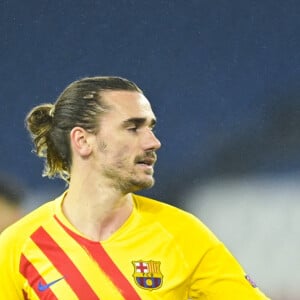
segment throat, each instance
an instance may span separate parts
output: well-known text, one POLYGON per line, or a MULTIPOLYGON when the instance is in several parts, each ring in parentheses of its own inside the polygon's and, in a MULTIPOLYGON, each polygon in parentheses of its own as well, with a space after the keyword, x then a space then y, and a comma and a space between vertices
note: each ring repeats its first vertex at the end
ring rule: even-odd
POLYGON ((93 241, 103 241, 108 239, 115 233, 119 230, 128 219, 132 213, 134 208, 133 201, 130 194, 130 197, 124 201, 113 207, 109 207, 102 205, 95 206, 91 209, 86 206, 81 207, 80 204, 77 209, 73 206, 70 210, 70 206, 66 205, 63 206, 63 212, 66 217, 73 226, 81 233, 87 238, 93 241))

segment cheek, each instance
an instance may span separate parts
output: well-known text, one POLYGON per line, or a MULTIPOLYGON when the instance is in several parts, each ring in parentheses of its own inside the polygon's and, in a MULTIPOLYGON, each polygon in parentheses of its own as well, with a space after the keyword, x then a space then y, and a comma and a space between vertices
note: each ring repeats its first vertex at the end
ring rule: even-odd
POLYGON ((126 146, 120 148, 114 153, 113 157, 113 161, 117 164, 115 165, 120 168, 127 164, 132 162, 133 160, 131 154, 130 147, 126 146))
POLYGON ((104 136, 106 137, 101 136, 101 139, 98 140, 97 145, 100 156, 99 160, 100 159, 105 165, 120 169, 126 167, 128 167, 133 164, 135 156, 134 155, 134 149, 135 145, 131 144, 127 139, 121 139, 120 137, 108 136, 104 136))

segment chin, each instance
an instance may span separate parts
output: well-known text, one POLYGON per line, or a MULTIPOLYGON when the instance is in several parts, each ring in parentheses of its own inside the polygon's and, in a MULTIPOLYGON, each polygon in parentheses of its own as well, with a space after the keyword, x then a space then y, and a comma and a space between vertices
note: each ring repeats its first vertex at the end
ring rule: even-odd
POLYGON ((150 189, 154 185, 155 181, 153 178, 151 180, 137 181, 131 182, 127 187, 127 193, 131 192, 135 192, 146 189, 150 189))

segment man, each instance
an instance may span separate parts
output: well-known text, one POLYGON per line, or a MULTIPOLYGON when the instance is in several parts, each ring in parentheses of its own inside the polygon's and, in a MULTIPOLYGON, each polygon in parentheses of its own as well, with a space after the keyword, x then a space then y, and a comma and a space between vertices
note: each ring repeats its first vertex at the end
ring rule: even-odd
POLYGON ((156 119, 149 102, 142 92, 133 82, 117 77, 92 77, 76 81, 67 87, 54 104, 45 104, 35 107, 28 115, 26 121, 38 155, 46 158, 44 174, 50 177, 59 176, 66 180, 69 186, 66 192, 55 200, 45 204, 9 228, 2 234, 0 242, 0 299, 54 299, 115 300, 162 299, 166 300, 199 299, 267 299, 251 282, 240 266, 220 241, 195 217, 174 207, 133 193, 142 189, 149 188, 154 184, 153 170, 156 159, 156 151, 162 146, 153 131, 156 119))

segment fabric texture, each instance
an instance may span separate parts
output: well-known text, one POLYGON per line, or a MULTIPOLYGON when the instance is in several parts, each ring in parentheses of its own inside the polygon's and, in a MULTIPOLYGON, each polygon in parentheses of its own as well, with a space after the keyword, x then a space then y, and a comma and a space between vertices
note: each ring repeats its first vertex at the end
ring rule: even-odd
POLYGON ((61 211, 64 194, 56 199, 47 203, 35 210, 7 229, 0 235, 0 299, 12 300, 23 299, 33 300, 40 299, 121 300, 158 299, 171 300, 204 299, 241 300, 268 299, 249 279, 240 265, 225 247, 207 227, 193 215, 167 204, 141 196, 133 195, 135 205, 132 213, 125 223, 109 239, 99 242, 91 241, 70 224, 61 211))

